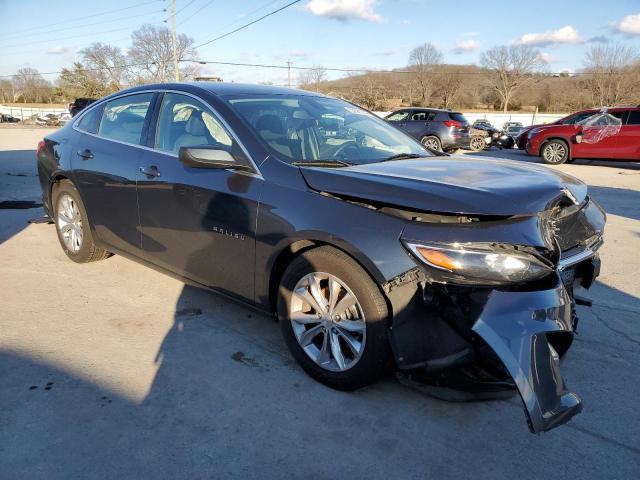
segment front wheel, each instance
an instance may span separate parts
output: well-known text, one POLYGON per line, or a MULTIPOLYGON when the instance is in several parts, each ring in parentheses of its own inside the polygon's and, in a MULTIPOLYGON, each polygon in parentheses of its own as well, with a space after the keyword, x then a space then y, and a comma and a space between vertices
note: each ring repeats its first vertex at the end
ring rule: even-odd
POLYGON ((554 165, 558 165, 566 162, 569 158, 569 149, 566 143, 560 140, 552 140, 543 145, 541 152, 541 158, 544 163, 554 165))
POLYGON ((386 303, 378 287, 364 270, 351 257, 332 247, 324 246, 304 252, 293 260, 283 275, 279 290, 277 310, 284 338, 293 356, 308 374, 325 385, 341 390, 353 390, 372 383, 383 374, 390 358, 390 349, 387 336, 387 319, 388 315, 386 303))

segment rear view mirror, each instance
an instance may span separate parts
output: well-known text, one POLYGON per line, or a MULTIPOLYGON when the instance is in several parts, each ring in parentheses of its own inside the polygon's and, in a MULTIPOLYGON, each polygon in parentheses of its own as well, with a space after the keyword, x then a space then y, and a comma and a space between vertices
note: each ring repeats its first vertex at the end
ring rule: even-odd
POLYGON ((249 166, 239 162, 226 150, 210 146, 199 146, 197 147, 181 147, 178 154, 179 160, 186 166, 194 168, 225 169, 248 171, 253 170, 249 166))

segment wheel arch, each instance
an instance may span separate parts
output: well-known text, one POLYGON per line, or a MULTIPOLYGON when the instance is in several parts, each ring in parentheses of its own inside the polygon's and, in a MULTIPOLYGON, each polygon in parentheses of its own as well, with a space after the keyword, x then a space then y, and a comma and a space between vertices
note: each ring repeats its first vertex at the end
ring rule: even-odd
POLYGON ((293 239, 280 249, 274 259, 269 270, 268 291, 268 306, 271 312, 275 312, 277 304, 277 295, 279 284, 286 269, 291 262, 297 257, 306 251, 323 246, 329 246, 344 253, 357 263, 371 278, 381 291, 388 304, 388 299, 381 286, 385 281, 381 272, 376 268, 374 263, 370 261, 366 261, 365 257, 355 249, 324 239, 310 237, 308 238, 293 239))
POLYGON ((538 152, 538 156, 542 156, 542 151, 545 145, 554 140, 561 141, 567 146, 568 150, 568 156, 567 160, 570 160, 572 157, 572 149, 571 142, 567 138, 560 136, 551 136, 543 140, 540 145, 538 152))

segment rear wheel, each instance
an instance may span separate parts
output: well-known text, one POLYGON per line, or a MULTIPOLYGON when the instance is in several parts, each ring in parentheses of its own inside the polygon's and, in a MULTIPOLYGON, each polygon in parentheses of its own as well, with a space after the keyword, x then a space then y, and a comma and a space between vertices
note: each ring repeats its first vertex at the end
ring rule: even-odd
POLYGON ((110 256, 109 252, 95 246, 90 229, 86 211, 78 192, 72 183, 66 179, 53 186, 53 203, 57 235, 63 250, 68 257, 75 262, 82 263, 101 260, 110 256))
POLYGON ((564 163, 569 159, 569 149, 567 144, 561 140, 551 140, 543 145, 541 152, 541 157, 544 163, 549 164, 556 165, 564 163))
POLYGON ((378 287, 369 276, 351 257, 334 248, 326 246, 306 251, 294 259, 284 273, 280 286, 277 309, 284 339, 296 360, 309 375, 328 386, 342 390, 352 390, 372 383, 383 374, 390 356, 390 350, 386 330, 388 313, 385 301, 378 287))
POLYGON ((440 140, 437 137, 433 136, 425 136, 421 138, 421 143, 426 147, 433 150, 438 151, 442 151, 442 148, 440 140))
POLYGON ((485 141, 483 137, 477 136, 472 136, 470 140, 470 146, 471 150, 476 151, 482 151, 485 147, 485 141))

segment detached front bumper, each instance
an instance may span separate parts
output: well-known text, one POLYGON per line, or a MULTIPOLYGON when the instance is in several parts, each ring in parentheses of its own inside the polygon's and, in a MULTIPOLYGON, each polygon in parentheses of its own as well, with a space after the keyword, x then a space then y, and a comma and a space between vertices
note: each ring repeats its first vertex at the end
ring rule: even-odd
POLYGON ((388 293, 393 305, 398 306, 390 333, 391 343, 399 369, 409 371, 444 372, 471 365, 489 366, 492 372, 501 371, 511 378, 523 402, 529 428, 532 433, 547 431, 566 422, 582 410, 581 398, 576 394, 568 390, 560 371, 560 358, 571 345, 577 323, 575 311, 576 300, 585 301, 576 295, 590 286, 599 273, 599 258, 593 249, 588 257, 583 254, 564 261, 556 275, 557 283, 540 289, 480 289, 465 287, 444 286, 433 295, 429 294, 433 286, 407 281, 388 293))
POLYGON ((492 291, 480 316, 472 328, 495 352, 514 381, 524 405, 530 430, 534 433, 545 431, 564 423, 582 410, 581 398, 576 394, 568 391, 560 372, 559 357, 569 346, 573 337, 573 303, 565 287, 561 284, 556 288, 542 291, 520 292, 492 291))

